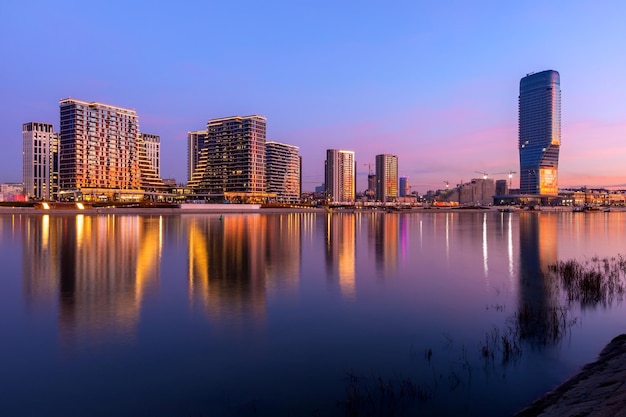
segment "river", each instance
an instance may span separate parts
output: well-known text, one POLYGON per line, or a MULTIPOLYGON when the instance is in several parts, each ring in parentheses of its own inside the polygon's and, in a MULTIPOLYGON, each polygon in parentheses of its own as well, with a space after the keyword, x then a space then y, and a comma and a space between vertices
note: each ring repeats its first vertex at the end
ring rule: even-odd
POLYGON ((422 212, 384 213, 183 214, 157 215, 20 213, 0 215, 0 359, 0 414, 34 416, 283 416, 416 415, 499 416, 512 414, 589 363, 614 336, 626 332, 625 310, 620 293, 595 301, 568 300, 562 283, 550 267, 568 259, 592 266, 617 262, 626 251, 626 213, 518 212, 422 212), (541 312, 524 322, 524 311, 541 312))

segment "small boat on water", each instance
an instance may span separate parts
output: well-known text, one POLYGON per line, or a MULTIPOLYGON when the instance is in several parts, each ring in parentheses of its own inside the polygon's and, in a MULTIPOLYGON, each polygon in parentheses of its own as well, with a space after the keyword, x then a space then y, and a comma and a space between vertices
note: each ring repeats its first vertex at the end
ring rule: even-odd
POLYGON ((501 207, 503 208, 498 208, 498 211, 504 213, 508 213, 516 211, 516 208, 512 207, 501 207))

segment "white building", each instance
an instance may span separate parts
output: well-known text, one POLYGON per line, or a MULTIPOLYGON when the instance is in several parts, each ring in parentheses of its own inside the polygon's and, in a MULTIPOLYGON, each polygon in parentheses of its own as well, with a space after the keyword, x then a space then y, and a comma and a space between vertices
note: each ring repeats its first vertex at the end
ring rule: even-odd
POLYGON ((58 191, 59 179, 59 135, 53 131, 53 124, 35 122, 23 123, 22 129, 23 143, 23 191, 28 199, 45 200, 49 201, 55 199, 58 191))

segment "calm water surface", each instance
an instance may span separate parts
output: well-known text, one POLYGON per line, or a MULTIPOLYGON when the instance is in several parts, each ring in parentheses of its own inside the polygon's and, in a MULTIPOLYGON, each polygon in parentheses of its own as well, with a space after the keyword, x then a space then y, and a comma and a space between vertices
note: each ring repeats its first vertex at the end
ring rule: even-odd
POLYGON ((372 413, 387 415, 510 415, 594 359, 611 338, 626 331, 625 309, 622 301, 586 306, 565 301, 547 267, 561 260, 577 259, 582 262, 626 253, 626 213, 430 213, 316 214, 312 213, 145 216, 127 215, 0 215, 0 362, 0 415, 47 416, 337 416, 372 413), (516 338, 515 315, 522 307, 556 308, 569 324, 556 336, 540 325, 529 338, 516 338), (506 336, 520 349, 507 357, 494 341, 506 336), (486 347, 493 355, 482 355, 486 347))

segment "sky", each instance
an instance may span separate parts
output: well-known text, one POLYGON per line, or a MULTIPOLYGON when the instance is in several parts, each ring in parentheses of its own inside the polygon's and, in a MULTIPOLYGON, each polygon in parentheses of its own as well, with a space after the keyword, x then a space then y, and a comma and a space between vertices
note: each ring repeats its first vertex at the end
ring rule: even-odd
MULTIPOLYGON (((559 162, 559 187, 626 187, 626 83, 623 78, 626 70, 626 2, 617 1, 368 1, 173 1, 0 1, 0 182, 22 182, 21 124, 32 121, 59 124, 59 100, 67 97, 136 109, 141 131, 161 135, 161 175, 183 184, 187 178, 187 132, 204 129, 209 118, 257 114, 267 117, 267 139, 298 146, 303 160, 303 192, 322 184, 326 148, 355 151, 358 192, 367 188, 368 165, 374 166, 376 154, 398 154, 399 175, 408 177, 413 190, 422 193, 482 177, 478 172, 487 172, 493 179, 507 179, 510 171, 520 171, 517 138, 519 80, 529 73, 551 69, 560 72, 562 97, 562 141, 559 162)), ((520 186, 514 174, 513 188, 520 186)))

